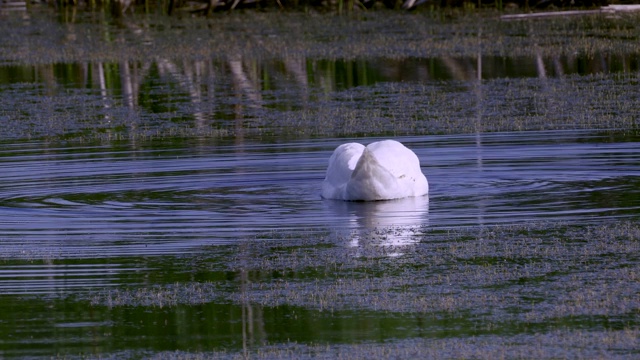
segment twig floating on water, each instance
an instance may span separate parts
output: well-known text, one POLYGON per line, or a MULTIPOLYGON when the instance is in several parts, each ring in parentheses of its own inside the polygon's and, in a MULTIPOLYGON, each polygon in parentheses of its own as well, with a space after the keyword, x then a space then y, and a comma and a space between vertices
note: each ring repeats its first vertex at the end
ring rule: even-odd
POLYGON ((618 12, 625 12, 640 11, 640 5, 609 5, 596 10, 578 10, 566 11, 544 12, 537 13, 515 14, 503 15, 499 18, 502 20, 516 20, 536 18, 558 17, 573 16, 595 14, 603 14, 618 12))

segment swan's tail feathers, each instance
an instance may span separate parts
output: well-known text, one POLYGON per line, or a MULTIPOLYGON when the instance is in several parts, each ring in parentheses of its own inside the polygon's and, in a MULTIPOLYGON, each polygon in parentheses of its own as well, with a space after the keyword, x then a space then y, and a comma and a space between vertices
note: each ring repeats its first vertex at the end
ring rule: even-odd
POLYGON ((398 180, 392 173, 379 163, 374 154, 371 150, 365 148, 362 155, 358 161, 345 190, 347 197, 360 200, 380 200, 401 197, 400 194, 396 194, 398 190, 398 180))
POLYGON ((332 199, 372 201, 396 199, 405 197, 426 195, 429 190, 428 182, 421 170, 419 158, 409 149, 397 141, 391 140, 375 142, 366 147, 357 143, 351 143, 340 145, 334 152, 329 160, 329 165, 325 179, 322 185, 322 197, 332 199))

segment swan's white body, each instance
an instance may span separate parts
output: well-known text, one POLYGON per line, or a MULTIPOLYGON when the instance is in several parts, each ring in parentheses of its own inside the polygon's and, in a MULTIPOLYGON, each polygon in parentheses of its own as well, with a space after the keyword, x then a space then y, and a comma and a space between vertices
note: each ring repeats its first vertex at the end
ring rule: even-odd
POLYGON ((325 179, 322 185, 322 197, 328 199, 335 199, 360 201, 388 200, 416 196, 421 196, 427 194, 429 188, 427 180, 421 170, 419 160, 415 153, 399 142, 392 140, 386 140, 372 143, 367 146, 357 143, 347 143, 336 148, 329 160, 329 165, 325 179))

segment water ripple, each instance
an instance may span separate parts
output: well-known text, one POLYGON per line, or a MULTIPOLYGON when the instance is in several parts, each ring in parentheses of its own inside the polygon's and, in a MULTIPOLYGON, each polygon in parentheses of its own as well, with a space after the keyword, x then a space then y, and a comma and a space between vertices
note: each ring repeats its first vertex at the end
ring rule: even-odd
POLYGON ((141 146, 52 147, 45 143, 3 144, 0 148, 0 258, 111 257, 115 256, 177 254, 194 251, 203 246, 234 243, 270 231, 370 231, 378 227, 450 227, 497 223, 516 223, 548 219, 587 222, 609 218, 635 216, 638 212, 640 161, 637 139, 629 137, 612 141, 608 135, 586 132, 541 132, 454 136, 409 137, 400 139, 418 154, 431 184, 431 192, 425 204, 336 204, 319 198, 319 189, 329 156, 334 147, 348 139, 313 140, 279 144, 246 144, 219 146, 185 143, 173 148, 154 149, 141 146))

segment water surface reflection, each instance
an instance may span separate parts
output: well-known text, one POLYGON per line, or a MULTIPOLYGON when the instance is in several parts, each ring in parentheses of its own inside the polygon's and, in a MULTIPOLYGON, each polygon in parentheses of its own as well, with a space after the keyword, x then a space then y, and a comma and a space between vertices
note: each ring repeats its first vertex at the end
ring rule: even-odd
POLYGON ((477 135, 412 137, 398 138, 417 153, 431 185, 429 197, 388 202, 354 203, 321 200, 319 190, 330 154, 337 145, 350 139, 328 139, 267 145, 209 146, 198 143, 181 143, 176 148, 126 147, 47 148, 42 143, 6 144, 0 150, 0 169, 2 256, 10 258, 108 257, 113 256, 175 254, 196 251, 202 245, 229 244, 270 231, 333 231, 352 234, 352 244, 359 241, 358 233, 373 233, 380 229, 396 229, 394 233, 383 234, 376 240, 383 244, 411 243, 414 229, 428 226, 432 228, 553 220, 589 222, 635 215, 638 209, 638 145, 636 137, 585 132, 493 133, 477 135))
POLYGON ((323 200, 337 219, 343 219, 344 223, 340 227, 349 245, 354 247, 375 245, 380 246, 401 246, 410 245, 418 242, 422 227, 428 226, 429 204, 429 196, 414 197, 387 201, 365 202, 351 202, 332 200, 323 200))

